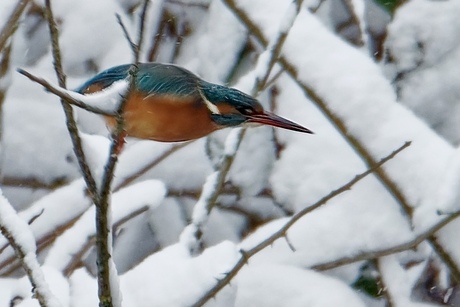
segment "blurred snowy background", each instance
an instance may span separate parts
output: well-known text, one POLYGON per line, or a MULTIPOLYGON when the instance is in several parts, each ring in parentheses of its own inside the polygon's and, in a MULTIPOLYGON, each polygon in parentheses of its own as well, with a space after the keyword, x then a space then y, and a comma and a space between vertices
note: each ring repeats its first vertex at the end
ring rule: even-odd
MULTIPOLYGON (((201 140, 179 145, 129 139, 117 165, 113 196, 114 246, 113 257, 119 273, 123 306, 191 306, 235 264, 241 249, 248 250, 278 230, 294 214, 307 207, 373 165, 409 140, 413 143, 381 169, 295 223, 286 236, 255 255, 241 271, 207 306, 460 306, 460 257, 459 230, 460 155, 457 148, 460 141, 460 1, 305 0, 283 47, 281 57, 272 74, 273 83, 257 98, 268 108, 315 131, 314 136, 265 127, 248 129, 216 206, 203 230, 204 253, 191 256, 182 232, 190 222, 204 183, 219 162, 229 131, 221 131, 201 140)), ((64 114, 59 99, 15 71, 19 66, 56 84, 49 34, 41 0, 1 0, 0 5, 0 166, 1 191, 34 233, 39 261, 50 288, 63 306, 94 306, 98 305, 94 243, 94 209, 87 195, 65 125, 64 114), (18 25, 8 23, 20 6, 18 25)), ((147 16, 145 41, 140 60, 180 64, 208 81, 250 89, 257 60, 268 41, 280 31, 290 0, 152 0, 147 16)), ((64 70, 69 88, 74 88, 104 69, 133 61, 130 48, 114 15, 118 12, 131 34, 136 34, 141 0, 57 0, 51 2, 59 29, 64 70)), ((31 286, 7 240, 0 238, 0 306, 39 306, 31 296, 31 286)), ((80 130, 95 175, 107 157, 109 133, 99 116, 74 108, 80 130)))

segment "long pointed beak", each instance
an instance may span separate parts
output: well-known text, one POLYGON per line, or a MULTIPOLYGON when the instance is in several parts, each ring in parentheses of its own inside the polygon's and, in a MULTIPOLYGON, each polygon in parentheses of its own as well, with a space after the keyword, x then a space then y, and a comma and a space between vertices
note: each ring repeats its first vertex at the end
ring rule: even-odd
POLYGON ((252 123, 257 123, 286 129, 306 133, 313 134, 312 131, 298 124, 288 120, 275 114, 266 111, 261 114, 257 114, 248 116, 247 122, 252 123))

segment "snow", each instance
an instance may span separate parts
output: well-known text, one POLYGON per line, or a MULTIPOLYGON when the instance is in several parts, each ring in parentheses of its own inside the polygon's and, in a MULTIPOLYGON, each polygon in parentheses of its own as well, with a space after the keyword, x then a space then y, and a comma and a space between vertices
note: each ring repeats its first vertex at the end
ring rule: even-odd
POLYGON ((128 88, 129 82, 126 80, 122 80, 113 83, 112 85, 99 92, 84 95, 71 91, 67 90, 62 92, 67 94, 73 98, 82 102, 89 106, 99 109, 104 112, 113 113, 117 110, 118 106, 121 101, 121 96, 125 94, 125 93, 128 88))
POLYGON ((247 306, 251 305, 258 306, 294 306, 325 307, 332 306, 355 307, 366 306, 355 293, 345 284, 333 278, 327 277, 316 272, 285 265, 266 266, 268 265, 254 265, 250 264, 237 278, 239 287, 242 290, 238 292, 235 306, 247 306))
POLYGON ((15 99, 6 99, 3 108, 3 130, 2 159, 1 163, 2 175, 7 176, 25 178, 36 178, 45 183, 51 183, 57 178, 72 179, 76 177, 78 173, 75 159, 65 126, 63 125, 64 119, 63 113, 57 99, 45 92, 38 86, 23 76, 14 72, 12 86, 8 89, 7 96, 15 99), (60 146, 55 146, 58 139, 60 146), (49 129, 39 129, 44 126, 49 129))
POLYGON ((88 273, 85 269, 77 269, 70 277, 70 287, 71 285, 70 299, 72 302, 73 306, 78 307, 94 306, 98 305, 97 287, 97 283, 95 279, 91 276, 88 273))
POLYGON ((459 78, 455 68, 460 56, 460 45, 456 38, 460 27, 460 23, 457 17, 460 11, 460 3, 456 1, 437 3, 424 0, 412 1, 398 10, 395 20, 389 27, 385 46, 391 59, 385 66, 385 70, 389 78, 393 79, 398 88, 401 103, 407 106, 427 122, 431 127, 454 145, 458 145, 460 140, 457 134, 460 111, 457 103, 459 78), (396 79, 398 74, 403 77, 396 79))
POLYGON ((240 146, 240 150, 246 154, 236 154, 234 164, 229 173, 229 177, 233 184, 240 188, 242 196, 252 196, 256 195, 268 186, 269 177, 273 168, 273 163, 275 160, 275 149, 273 145, 273 128, 269 127, 258 127, 256 128, 250 128, 246 131, 245 136, 240 146))
POLYGON ((247 35, 247 31, 221 1, 210 1, 209 11, 204 20, 201 19, 197 20, 197 26, 201 29, 195 33, 192 33, 192 38, 195 34, 197 38, 189 42, 185 41, 183 47, 190 51, 179 55, 178 61, 210 82, 226 82, 231 69, 238 60, 238 54, 242 51, 247 35), (200 54, 199 58, 195 54, 200 54))
MULTIPOLYGON (((91 207, 62 235, 57 239, 51 248, 45 261, 45 264, 55 267, 60 270, 64 270, 74 257, 87 242, 91 237, 95 235, 95 223, 94 219, 95 213, 94 207, 91 207)), ((132 185, 113 194, 111 207, 112 211, 112 219, 115 224, 127 216, 147 205, 153 209, 160 204, 164 197, 166 192, 164 185, 160 182, 155 180, 148 180, 132 185), (129 202, 129 206, 125 205, 129 202)))
POLYGON ((61 305, 51 292, 45 278, 42 270, 37 260, 35 240, 33 234, 25 221, 20 218, 8 201, 1 193, 0 196, 0 227, 2 227, 2 234, 7 235, 14 243, 23 256, 21 261, 30 273, 29 278, 34 285, 34 289, 43 299, 47 306, 56 307, 61 306, 61 305))
MULTIPOLYGON (((56 228, 62 227, 83 213, 90 205, 90 203, 85 194, 85 188, 83 180, 79 179, 61 188, 57 189, 52 193, 48 194, 32 204, 25 210, 20 213, 21 218, 26 221, 35 220, 30 226, 36 239, 49 235, 54 232, 56 228)), ((7 242, 2 238, 0 238, 0 246, 4 246, 7 242)), ((4 251, 1 256, 6 257, 9 253, 4 251)))
MULTIPOLYGON (((411 212, 405 213, 394 196, 375 174, 370 176, 296 222, 287 235, 295 253, 284 238, 256 254, 242 270, 207 306, 348 306, 382 306, 349 287, 359 273, 360 262, 325 272, 311 272, 313 266, 410 241, 458 209, 459 150, 458 89, 459 77, 456 69, 460 53, 458 36, 460 1, 413 0, 397 9, 385 41, 386 59, 380 63, 370 56, 370 46, 351 46, 336 32, 333 2, 305 1, 297 17, 293 1, 269 0, 235 1, 271 44, 266 51, 231 10, 231 1, 156 1, 149 9, 142 61, 146 61, 153 43, 159 44, 155 59, 182 65, 211 82, 233 85, 249 94, 256 80, 264 76, 281 30, 289 33, 281 54, 295 72, 285 70, 268 90, 257 97, 266 108, 315 131, 315 136, 266 127, 249 128, 238 148, 240 129, 220 131, 209 138, 182 144, 166 144, 128 138, 120 155, 113 182, 112 221, 115 225, 112 276, 119 279, 120 291, 113 290, 125 306, 190 306, 228 272, 240 256, 238 249, 249 249, 274 233, 289 220, 289 216, 311 205, 369 167, 361 154, 364 149, 376 162, 409 140, 413 144, 381 168, 407 200, 411 212), (225 156, 237 152, 217 207, 208 215, 205 200, 215 188, 217 164, 225 156), (190 255, 190 248, 196 245, 195 233, 199 225, 204 252, 190 255), (309 12, 312 4, 319 5, 318 15, 309 12), (155 37, 163 26, 162 37, 155 37)), ((94 213, 71 146, 61 107, 56 97, 14 71, 19 66, 55 84, 47 28, 40 15, 24 15, 14 37, 10 70, 0 83, 7 91, 2 113, 1 177, 10 202, 17 208, 23 226, 18 235, 30 249, 39 246, 39 263, 28 257, 35 269, 41 263, 44 277, 63 306, 93 306, 98 305, 94 250, 84 251, 95 233, 94 213), (73 268, 67 277, 62 274, 77 261, 83 268, 73 268)), ((59 26, 64 68, 70 88, 74 88, 101 70, 132 61, 132 53, 113 14, 119 12, 129 32, 136 36, 140 5, 131 12, 129 8, 141 1, 126 0, 90 2, 60 1, 52 4, 59 26)), ((433 251, 430 245, 422 242, 416 252, 408 252, 377 259, 379 270, 396 306, 427 306, 427 300, 414 294, 414 284, 428 278, 422 267, 432 257, 442 266, 442 288, 456 292, 447 278, 450 269, 433 251)), ((108 155, 109 133, 100 116, 75 108, 84 148, 93 174, 100 181, 108 155)), ((22 306, 38 306, 30 296, 30 283, 18 272, 0 277, 0 306, 7 306, 16 295, 23 297, 22 306)), ((113 110, 128 83, 122 80, 105 92, 84 96, 66 90, 69 95, 100 109, 113 110)), ((460 247, 456 243, 460 222, 454 221, 436 233, 437 241, 456 264, 460 261, 460 247)), ((369 1, 353 0, 353 7, 365 39, 376 38, 362 30, 390 21, 383 14, 370 16, 369 1)), ((0 238, 0 274, 12 268, 5 264, 16 257, 4 238, 0 238)), ((0 20, 6 20, 16 0, 1 1, 0 20)), ((0 219, 10 220, 2 211, 0 219)), ((274 72, 283 68, 277 63, 274 72)))
MULTIPOLYGON (((220 244, 208 249, 198 257, 191 257, 188 250, 184 245, 180 244, 173 245, 149 257, 132 270, 121 276, 121 288, 125 296, 124 301, 127 306, 136 306, 140 307, 145 306, 188 306, 213 285, 215 284, 217 278, 221 278, 236 260, 238 255, 235 245, 229 242, 222 242, 220 244), (149 291, 145 291, 144 287, 139 287, 139 282, 148 287, 149 291)), ((220 300, 219 294, 215 299, 217 304, 220 300)), ((232 306, 223 304, 219 306, 232 306)), ((224 294, 224 300, 228 299, 224 294)))
POLYGON ((196 205, 192 216, 192 220, 194 224, 201 225, 205 222, 209 213, 209 209, 207 205, 208 205, 209 201, 217 187, 219 176, 219 172, 215 172, 210 174, 207 179, 203 186, 202 193, 196 205))
POLYGON ((80 133, 79 137, 80 136, 83 149, 84 150, 87 163, 91 170, 93 178, 95 178, 98 189, 101 189, 102 181, 104 174, 106 162, 109 155, 111 141, 103 136, 80 133))
POLYGON ((409 270, 403 270, 394 255, 381 258, 382 277, 384 282, 387 286, 387 290, 392 297, 396 306, 421 307, 439 306, 439 305, 414 302, 409 299, 412 287, 420 273, 420 271, 424 267, 421 265, 417 266, 409 270))
POLYGON ((226 137, 224 151, 224 155, 227 156, 233 156, 236 152, 241 141, 241 128, 234 128, 236 129, 232 129, 228 136, 226 137))

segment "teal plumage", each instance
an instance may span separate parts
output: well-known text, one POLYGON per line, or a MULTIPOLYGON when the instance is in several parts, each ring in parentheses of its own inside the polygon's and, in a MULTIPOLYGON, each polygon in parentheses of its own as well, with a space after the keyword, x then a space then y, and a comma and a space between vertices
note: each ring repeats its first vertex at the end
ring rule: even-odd
MULTIPOLYGON (((135 91, 130 94, 125 110, 125 117, 127 133, 132 136, 162 141, 181 141, 205 136, 211 132, 222 128, 240 125, 244 123, 254 123, 271 125, 301 132, 311 133, 310 130, 266 111, 256 99, 238 90, 204 81, 189 71, 176 65, 155 63, 140 63, 136 74, 135 91)), ((108 87, 117 81, 127 79, 130 73, 131 63, 111 68, 100 73, 86 82, 75 91, 86 94, 101 90, 108 87)), ((110 125, 114 120, 108 119, 110 125)))

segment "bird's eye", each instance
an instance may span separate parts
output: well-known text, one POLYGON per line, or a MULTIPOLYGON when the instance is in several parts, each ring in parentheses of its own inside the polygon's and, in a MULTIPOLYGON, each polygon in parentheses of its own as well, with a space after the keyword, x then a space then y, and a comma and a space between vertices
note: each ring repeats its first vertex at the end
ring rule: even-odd
POLYGON ((251 115, 255 113, 255 111, 251 108, 247 107, 243 107, 241 108, 237 108, 237 109, 241 114, 246 115, 251 115))

